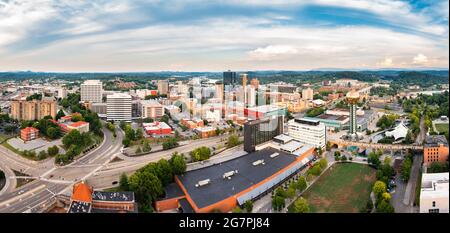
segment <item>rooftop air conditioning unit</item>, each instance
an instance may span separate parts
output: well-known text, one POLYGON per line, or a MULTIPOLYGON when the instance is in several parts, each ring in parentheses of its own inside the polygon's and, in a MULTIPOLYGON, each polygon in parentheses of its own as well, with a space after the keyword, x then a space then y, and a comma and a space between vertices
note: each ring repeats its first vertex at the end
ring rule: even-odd
POLYGON ((206 180, 202 180, 198 182, 198 183, 194 186, 199 187, 206 185, 210 183, 210 179, 204 179, 206 180))
POLYGON ((223 174, 223 178, 226 179, 231 179, 231 178, 233 175, 238 173, 238 170, 233 170, 235 171, 230 171, 223 174))
POLYGON ((265 165, 264 160, 260 159, 262 160, 258 160, 254 162, 253 161, 253 166, 257 166, 261 164, 264 165, 264 163, 265 165))
POLYGON ((274 158, 278 156, 280 154, 276 152, 272 154, 271 153, 270 158, 274 158))

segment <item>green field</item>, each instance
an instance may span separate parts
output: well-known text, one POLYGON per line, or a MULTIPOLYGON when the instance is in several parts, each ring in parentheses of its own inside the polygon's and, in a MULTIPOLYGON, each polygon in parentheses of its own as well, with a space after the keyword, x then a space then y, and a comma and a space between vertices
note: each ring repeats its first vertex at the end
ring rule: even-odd
POLYGON ((449 124, 444 123, 438 124, 440 123, 436 124, 435 125, 436 130, 440 133, 447 132, 449 131, 449 124))
POLYGON ((307 199, 310 206, 310 211, 314 213, 357 213, 361 209, 365 207, 367 202, 369 199, 373 183, 376 181, 376 170, 366 165, 353 163, 343 163, 339 164, 336 164, 324 173, 302 196, 307 199))

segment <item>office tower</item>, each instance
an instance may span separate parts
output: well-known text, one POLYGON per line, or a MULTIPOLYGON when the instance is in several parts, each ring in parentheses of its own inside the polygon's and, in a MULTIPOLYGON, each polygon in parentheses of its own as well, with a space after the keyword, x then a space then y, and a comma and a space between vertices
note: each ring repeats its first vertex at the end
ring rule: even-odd
POLYGON ((313 90, 311 88, 307 88, 307 89, 302 90, 302 99, 307 100, 313 100, 313 90))
POLYGON ((161 95, 167 95, 169 92, 169 81, 167 80, 158 80, 157 85, 158 91, 160 96, 161 95))
POLYGON ((255 147, 259 144, 272 140, 275 137, 283 133, 283 128, 284 116, 275 116, 267 118, 249 121, 244 124, 244 150, 247 152, 251 152, 255 151, 255 147))
POLYGON ((246 108, 248 104, 247 99, 247 86, 248 74, 241 74, 242 85, 243 91, 243 99, 244 105, 246 108))
POLYGON ((222 81, 217 81, 215 84, 215 86, 216 98, 220 99, 223 103, 224 97, 224 86, 222 81))
POLYGON ((102 103, 102 94, 103 93, 102 82, 98 80, 87 80, 82 84, 81 85, 80 89, 81 93, 81 101, 86 102, 102 103))
POLYGON ((123 93, 115 93, 107 96, 107 120, 110 121, 125 121, 130 122, 132 117, 132 99, 130 95, 123 93))
POLYGON ((223 73, 223 84, 226 85, 235 85, 237 82, 237 76, 236 72, 233 72, 229 70, 224 72, 223 73))
POLYGON ((302 118, 300 119, 293 119, 288 122, 288 133, 291 137, 304 144, 308 144, 313 146, 319 148, 325 149, 326 143, 326 125, 317 120, 307 119, 302 118))

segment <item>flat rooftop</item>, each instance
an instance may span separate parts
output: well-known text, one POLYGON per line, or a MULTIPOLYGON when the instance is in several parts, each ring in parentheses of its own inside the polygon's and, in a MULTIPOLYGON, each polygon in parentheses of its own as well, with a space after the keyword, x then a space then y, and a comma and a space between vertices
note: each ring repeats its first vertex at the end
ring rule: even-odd
POLYGON ((260 182, 286 167, 295 161, 297 156, 290 154, 269 147, 262 150, 258 151, 218 164, 197 170, 189 171, 183 175, 178 177, 192 199, 199 209, 221 201, 242 191, 260 182), (238 170, 237 174, 233 175, 231 179, 223 179, 223 173, 238 170), (199 182, 210 178, 210 183, 199 187, 194 186, 199 182), (261 159, 265 160, 265 165, 260 165, 254 166, 253 162, 261 159), (279 155, 273 158, 269 156, 277 152, 279 155))
POLYGON ((94 191, 92 195, 92 200, 99 201, 104 201, 123 202, 128 202, 133 201, 135 200, 134 193, 132 192, 108 192, 98 191, 94 191))
POLYGON ((318 116, 315 118, 321 119, 328 120, 343 121, 349 118, 349 116, 343 115, 339 116, 327 114, 322 114, 318 116))

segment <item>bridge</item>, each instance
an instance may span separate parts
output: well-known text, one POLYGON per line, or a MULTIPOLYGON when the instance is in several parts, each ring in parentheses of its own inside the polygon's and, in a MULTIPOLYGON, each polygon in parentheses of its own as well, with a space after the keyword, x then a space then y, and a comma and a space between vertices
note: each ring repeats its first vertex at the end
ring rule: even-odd
POLYGON ((423 150, 423 146, 417 145, 394 144, 382 144, 378 143, 358 142, 353 141, 337 140, 329 140, 330 145, 347 146, 354 146, 362 148, 380 149, 385 150, 404 150, 408 149, 417 150, 423 150))

